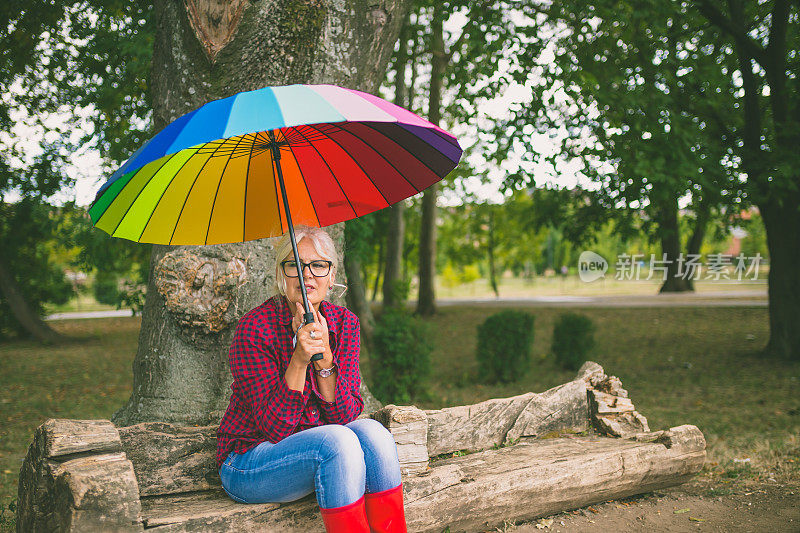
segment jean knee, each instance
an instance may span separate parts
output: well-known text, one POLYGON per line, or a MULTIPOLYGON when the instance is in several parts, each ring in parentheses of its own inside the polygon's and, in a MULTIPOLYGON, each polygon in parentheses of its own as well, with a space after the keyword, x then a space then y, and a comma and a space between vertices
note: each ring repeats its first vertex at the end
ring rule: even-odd
POLYGON ((373 419, 366 418, 355 420, 348 425, 359 438, 362 444, 382 453, 387 453, 391 455, 396 455, 396 443, 392 434, 383 424, 373 419))
POLYGON ((334 459, 348 464, 348 466, 355 468, 364 468, 364 457, 360 442, 356 434, 351 430, 344 426, 335 424, 325 425, 326 431, 325 436, 320 447, 320 454, 324 461, 334 459))

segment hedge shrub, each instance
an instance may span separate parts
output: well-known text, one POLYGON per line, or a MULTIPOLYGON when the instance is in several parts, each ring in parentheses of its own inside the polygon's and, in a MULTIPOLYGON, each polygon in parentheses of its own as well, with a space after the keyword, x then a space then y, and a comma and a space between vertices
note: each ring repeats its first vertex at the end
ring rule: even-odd
POLYGON ((588 359, 588 355, 595 345, 594 336, 595 327, 590 317, 577 313, 568 312, 561 314, 554 327, 551 350, 557 362, 565 369, 577 371, 584 362, 588 359))
POLYGON ((122 295, 120 290, 118 277, 114 274, 101 271, 97 273, 93 286, 93 290, 95 298, 99 303, 109 305, 117 305, 120 301, 122 295))
POLYGON ((426 380, 430 372, 430 357, 433 346, 432 331, 430 325, 413 316, 405 308, 391 308, 383 311, 376 321, 373 336, 373 351, 371 365, 373 379, 371 385, 372 393, 384 403, 411 404, 414 400, 422 397, 425 392, 426 380))
POLYGON ((534 316, 527 312, 511 310, 504 310, 488 317, 478 328, 477 352, 476 357, 478 361, 481 374, 487 382, 512 382, 527 371, 529 365, 531 348, 534 337, 534 316))

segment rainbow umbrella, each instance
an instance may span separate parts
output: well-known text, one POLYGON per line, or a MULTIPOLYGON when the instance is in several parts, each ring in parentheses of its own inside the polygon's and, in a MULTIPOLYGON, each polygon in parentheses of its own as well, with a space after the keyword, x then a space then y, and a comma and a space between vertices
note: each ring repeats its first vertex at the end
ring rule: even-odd
MULTIPOLYGON (((463 153, 455 137, 432 123, 374 95, 330 85, 299 85, 267 87, 210 102, 176 119, 136 151, 100 189, 88 211, 94 224, 111 235, 139 242, 178 245, 201 245, 240 242, 290 233, 295 260, 299 262, 292 221, 312 226, 325 226, 358 217, 393 204, 418 193, 449 174, 463 153)), ((301 283, 307 322, 314 319, 301 283)))

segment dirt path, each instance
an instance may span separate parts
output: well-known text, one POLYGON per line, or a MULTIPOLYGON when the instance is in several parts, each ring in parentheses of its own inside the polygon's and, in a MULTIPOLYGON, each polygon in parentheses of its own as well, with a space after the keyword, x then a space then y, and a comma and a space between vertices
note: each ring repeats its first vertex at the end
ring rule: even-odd
POLYGON ((701 532, 800 533, 800 485, 791 485, 771 483, 742 482, 734 486, 716 483, 712 485, 702 481, 694 481, 681 486, 666 489, 640 496, 607 502, 522 524, 507 527, 505 531, 510 533, 557 532, 603 533, 654 532, 701 532), (726 495, 717 495, 722 490, 726 495))

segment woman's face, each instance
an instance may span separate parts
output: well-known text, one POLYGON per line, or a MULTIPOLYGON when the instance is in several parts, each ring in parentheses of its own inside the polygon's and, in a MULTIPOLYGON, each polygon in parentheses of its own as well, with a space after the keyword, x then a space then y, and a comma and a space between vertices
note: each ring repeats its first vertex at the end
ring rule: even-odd
MULTIPOLYGON (((304 266, 301 277, 286 277, 283 273, 282 268, 280 275, 284 275, 286 296, 290 303, 300 302, 302 306, 302 295, 300 285, 301 282, 305 283, 308 298, 309 302, 313 307, 317 308, 320 302, 326 297, 329 287, 333 284, 335 273, 333 265, 326 276, 317 277, 312 274, 310 266, 304 266)), ((316 260, 324 261, 326 260, 317 253, 311 240, 304 237, 297 244, 299 256, 302 263, 309 263, 316 260)), ((295 260, 292 253, 283 260, 295 260)))

